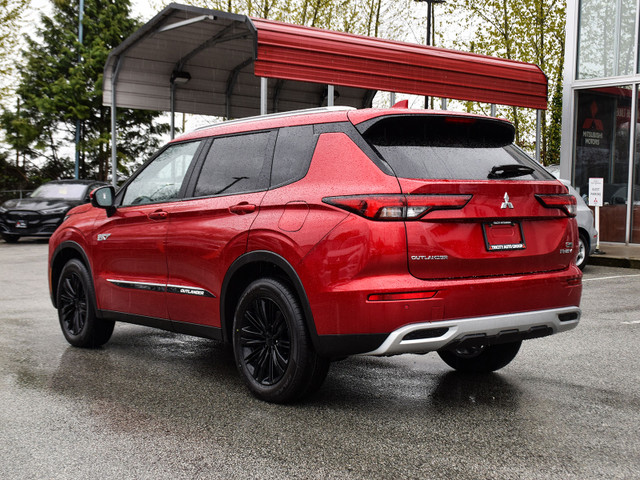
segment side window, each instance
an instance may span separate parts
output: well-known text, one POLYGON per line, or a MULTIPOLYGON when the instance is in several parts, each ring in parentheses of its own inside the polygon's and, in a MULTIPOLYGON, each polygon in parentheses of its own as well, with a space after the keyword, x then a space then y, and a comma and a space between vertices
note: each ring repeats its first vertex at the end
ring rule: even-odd
POLYGON ((187 171, 202 141, 195 141, 186 143, 171 145, 143 169, 128 186, 122 202, 122 206, 156 203, 170 201, 177 198, 187 171))
POLYGON ((216 138, 207 155, 195 187, 194 197, 206 196, 223 195, 264 190, 268 188, 273 148, 273 139, 276 132, 261 132, 227 137, 216 138))
POLYGON ((313 125, 305 125, 307 126, 286 127, 279 130, 274 157, 271 178, 271 186, 276 187, 291 183, 301 179, 305 176, 309 168, 318 138, 314 133, 313 125))

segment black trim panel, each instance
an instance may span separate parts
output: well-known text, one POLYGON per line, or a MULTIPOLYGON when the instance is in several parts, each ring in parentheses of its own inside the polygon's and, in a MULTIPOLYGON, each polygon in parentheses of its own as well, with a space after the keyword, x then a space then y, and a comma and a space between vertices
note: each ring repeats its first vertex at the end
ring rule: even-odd
POLYGON ((182 322, 176 322, 166 319, 164 319, 104 310, 100 310, 98 313, 99 318, 133 324, 156 328, 171 332, 222 341, 222 331, 220 327, 216 327, 205 325, 182 322))

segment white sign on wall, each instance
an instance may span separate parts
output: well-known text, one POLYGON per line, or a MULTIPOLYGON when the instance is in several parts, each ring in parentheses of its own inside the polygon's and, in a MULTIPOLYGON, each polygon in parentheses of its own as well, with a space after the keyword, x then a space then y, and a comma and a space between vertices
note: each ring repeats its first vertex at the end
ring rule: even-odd
POLYGON ((603 178, 589 178, 589 191, 588 196, 589 202, 589 206, 602 206, 603 198, 603 178))

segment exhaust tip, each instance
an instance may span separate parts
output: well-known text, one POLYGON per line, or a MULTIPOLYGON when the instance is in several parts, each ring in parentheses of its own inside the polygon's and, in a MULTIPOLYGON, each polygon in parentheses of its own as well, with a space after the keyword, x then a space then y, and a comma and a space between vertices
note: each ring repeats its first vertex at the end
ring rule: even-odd
POLYGON ((577 312, 566 312, 568 313, 563 313, 558 315, 558 318, 560 322, 566 322, 576 320, 580 319, 579 318, 579 313, 577 312))
POLYGON ((420 329, 408 333, 403 337, 403 341, 408 340, 433 339, 444 336, 448 332, 449 328, 447 327, 442 327, 440 328, 420 329))

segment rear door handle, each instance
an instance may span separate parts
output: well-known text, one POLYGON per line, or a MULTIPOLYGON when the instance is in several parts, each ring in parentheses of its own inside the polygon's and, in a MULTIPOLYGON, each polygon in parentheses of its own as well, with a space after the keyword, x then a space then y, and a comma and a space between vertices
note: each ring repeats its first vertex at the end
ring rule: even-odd
POLYGON ((160 210, 159 210, 148 214, 148 218, 152 220, 163 220, 167 218, 168 216, 168 212, 160 210))
POLYGON ((255 212, 256 208, 256 205, 247 203, 248 202, 240 202, 242 203, 229 207, 229 211, 232 213, 236 214, 241 215, 247 214, 255 212))

